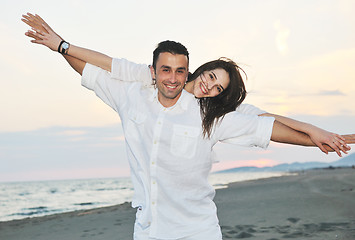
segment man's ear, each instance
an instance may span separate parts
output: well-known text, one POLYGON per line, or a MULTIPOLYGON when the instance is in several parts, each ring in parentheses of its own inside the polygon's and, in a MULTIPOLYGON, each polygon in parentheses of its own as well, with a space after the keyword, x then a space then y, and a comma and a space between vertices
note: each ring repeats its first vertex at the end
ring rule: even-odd
POLYGON ((155 70, 154 70, 153 66, 150 65, 149 67, 151 72, 152 79, 155 80, 156 78, 155 74, 155 70))

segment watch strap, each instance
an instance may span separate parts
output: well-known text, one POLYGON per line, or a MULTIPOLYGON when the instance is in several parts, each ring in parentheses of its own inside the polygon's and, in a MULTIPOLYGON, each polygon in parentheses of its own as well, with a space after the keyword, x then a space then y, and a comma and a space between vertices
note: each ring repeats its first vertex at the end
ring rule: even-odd
POLYGON ((62 44, 66 41, 62 40, 59 45, 58 48, 58 52, 61 53, 61 50, 60 52, 62 44))

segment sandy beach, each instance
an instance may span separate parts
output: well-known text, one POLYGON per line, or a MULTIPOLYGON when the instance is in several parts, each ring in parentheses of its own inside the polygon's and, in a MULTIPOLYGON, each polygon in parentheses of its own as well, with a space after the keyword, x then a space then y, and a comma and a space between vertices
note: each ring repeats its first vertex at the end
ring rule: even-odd
MULTIPOLYGON (((223 233, 224 239, 276 240, 287 239, 338 239, 355 240, 355 169, 346 168, 344 169, 325 169, 305 171, 296 175, 230 184, 228 189, 218 189, 215 199, 218 209, 218 213, 223 233)), ((129 203, 116 206, 54 215, 6 222, 0 222, 0 240, 26 240, 30 239, 41 240, 73 240, 86 239, 109 240, 128 240, 132 239, 135 210, 131 208, 129 203)))

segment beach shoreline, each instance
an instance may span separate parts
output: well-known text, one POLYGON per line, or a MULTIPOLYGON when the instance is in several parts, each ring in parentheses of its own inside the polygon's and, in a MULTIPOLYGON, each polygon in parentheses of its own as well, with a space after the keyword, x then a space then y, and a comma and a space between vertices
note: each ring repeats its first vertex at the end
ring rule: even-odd
MULTIPOLYGON (((232 183, 226 189, 218 189, 215 198, 224 239, 239 239, 244 238, 252 240, 279 239, 355 239, 355 170, 351 168, 338 168, 334 169, 319 169, 302 171, 295 175, 232 183)), ((123 204, 87 210, 82 210, 71 212, 4 222, 0 222, 0 240, 19 240, 30 239, 43 240, 70 239, 74 240, 83 239, 98 239, 102 240, 115 239, 125 240, 132 239, 135 211, 127 202, 123 204)))

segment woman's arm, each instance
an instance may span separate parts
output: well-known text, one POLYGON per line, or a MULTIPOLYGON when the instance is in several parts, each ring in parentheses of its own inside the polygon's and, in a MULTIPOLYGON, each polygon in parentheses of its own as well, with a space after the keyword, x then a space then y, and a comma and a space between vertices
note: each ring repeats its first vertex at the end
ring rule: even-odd
POLYGON ((328 153, 328 151, 325 147, 324 143, 329 146, 340 155, 340 151, 343 151, 345 153, 350 149, 345 142, 345 138, 338 134, 332 133, 317 127, 308 123, 303 122, 292 119, 282 116, 274 114, 269 113, 265 113, 260 116, 269 116, 273 117, 278 121, 298 131, 305 133, 309 135, 314 144, 320 148, 324 153, 328 153))
MULTIPOLYGON (((54 51, 58 51, 58 48, 63 38, 53 31, 53 30, 39 15, 35 15, 28 13, 24 15, 22 21, 31 26, 33 31, 28 31, 25 35, 34 38, 31 43, 41 44, 49 48, 54 51)), ((91 50, 83 48, 71 44, 67 52, 67 55, 64 56, 68 62, 77 72, 82 73, 82 69, 75 68, 85 65, 86 62, 95 65, 104 69, 108 71, 111 71, 112 58, 104 54, 91 50), (82 60, 82 64, 75 60, 75 59, 82 60)))
MULTIPOLYGON (((297 131, 290 127, 284 124, 277 120, 275 120, 271 137, 271 140, 276 142, 285 143, 304 146, 316 146, 315 144, 308 134, 298 131, 297 131)), ((341 156, 341 152, 340 151, 344 152, 346 155, 350 148, 347 144, 351 144, 355 143, 355 134, 350 134, 348 135, 341 135, 340 137, 344 139, 344 145, 339 148, 338 151, 336 151, 339 156, 341 156)), ((326 144, 321 145, 327 152, 335 151, 335 149, 326 144)))
MULTIPOLYGON (((143 64, 135 65, 128 64, 128 60, 120 59, 113 59, 103 54, 90 50, 71 45, 69 48, 68 55, 62 55, 76 72, 77 71, 81 76, 86 63, 89 63, 108 71, 111 72, 111 78, 124 81, 138 81, 149 87, 153 86, 152 78, 149 67, 143 64), (127 73, 133 73, 128 78, 127 73), (125 61, 127 64, 121 64, 125 61)), ((44 45, 55 51, 59 49, 55 45, 59 45, 63 38, 56 34, 50 26, 39 16, 28 13, 27 15, 23 15, 23 21, 35 30, 26 32, 26 36, 33 38, 32 42, 44 45), (48 40, 44 39, 45 34, 47 34, 48 40)))
MULTIPOLYGON (((320 150, 327 154, 330 151, 336 151, 340 157, 341 153, 339 152, 342 151, 345 153, 351 149, 347 144, 355 143, 355 135, 340 135, 323 130, 310 124, 301 122, 296 120, 285 117, 279 115, 268 113, 252 105, 248 104, 242 104, 237 108, 237 112, 238 112, 250 115, 269 116, 274 117, 278 122, 283 124, 293 129, 302 133, 305 133, 309 136, 305 143, 307 144, 298 144, 300 145, 311 146, 316 146, 320 148, 320 150), (307 143, 308 139, 312 141, 312 145, 309 142, 307 143)), ((275 133, 280 130, 279 134, 281 133, 286 129, 279 127, 274 128, 275 133)), ((295 132, 289 132, 289 137, 294 137, 295 132)), ((303 135, 297 135, 298 137, 303 135)), ((299 139, 304 139, 303 137, 299 139)))

